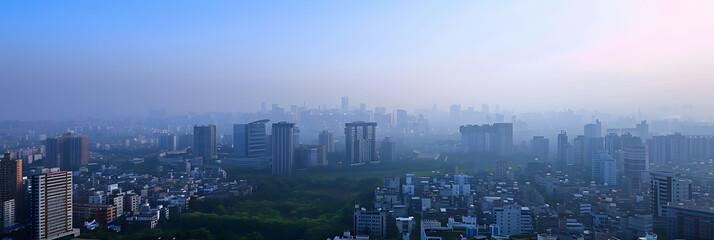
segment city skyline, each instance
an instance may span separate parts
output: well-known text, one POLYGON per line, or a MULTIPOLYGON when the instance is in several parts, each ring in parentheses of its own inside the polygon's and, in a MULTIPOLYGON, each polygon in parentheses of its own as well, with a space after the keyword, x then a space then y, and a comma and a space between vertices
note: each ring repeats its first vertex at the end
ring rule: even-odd
POLYGON ((468 239, 541 240, 625 240, 714 239, 714 94, 714 1, 618 0, 584 1, 404 1, 285 1, 191 1, 187 0, 63 1, 0 1, 0 77, 3 101, 0 110, 0 239, 51 239, 360 240, 464 240, 468 239))
POLYGON ((254 3, 236 2, 195 3, 189 2, 106 2, 46 3, 24 1, 2 3, 1 26, 7 37, 0 39, 0 78, 4 79, 7 99, 17 99, 17 104, 2 104, 3 120, 72 119, 97 116, 107 112, 120 116, 143 116, 151 109, 165 109, 172 113, 201 112, 250 112, 258 110, 261 102, 267 101, 285 106, 295 104, 339 106, 340 97, 349 95, 351 104, 364 103, 370 108, 380 106, 392 109, 429 109, 436 103, 442 111, 452 104, 474 105, 489 104, 520 112, 572 109, 588 109, 619 114, 657 113, 659 109, 671 108, 674 116, 686 115, 711 119, 714 108, 706 103, 714 100, 706 91, 713 88, 711 65, 714 48, 709 44, 714 38, 714 23, 711 2, 697 1, 675 4, 664 1, 532 2, 503 3, 493 2, 463 2, 459 4, 419 3, 400 1, 375 5, 368 2, 318 2, 310 5, 278 1, 254 3))

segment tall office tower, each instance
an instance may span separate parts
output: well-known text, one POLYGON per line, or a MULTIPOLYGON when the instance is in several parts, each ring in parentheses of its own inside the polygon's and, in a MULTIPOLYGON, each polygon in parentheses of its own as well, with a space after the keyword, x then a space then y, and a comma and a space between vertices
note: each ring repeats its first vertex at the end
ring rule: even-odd
POLYGON ((659 171, 651 173, 651 185, 650 192, 653 214, 654 216, 658 217, 667 215, 666 211, 663 207, 669 203, 678 204, 691 199, 692 187, 692 181, 687 179, 680 178, 679 174, 672 172, 659 171))
POLYGON ((654 136, 647 141, 649 146, 652 162, 661 163, 680 163, 692 160, 690 159, 702 158, 709 159, 713 154, 711 153, 712 145, 710 137, 705 137, 685 136, 680 133, 676 133, 663 136, 654 136))
POLYGON ((349 110, 349 101, 347 96, 343 96, 341 99, 341 109, 343 113, 348 112, 349 110))
POLYGON ((334 140, 334 134, 328 131, 329 130, 324 130, 320 133, 319 138, 319 144, 324 146, 324 148, 325 152, 330 153, 334 152, 335 151, 334 140))
POLYGON ((594 156, 595 157, 602 151, 604 151, 604 138, 600 137, 596 137, 598 138, 586 138, 585 141, 586 146, 586 150, 584 158, 585 160, 585 166, 589 168, 592 168, 590 159, 591 160, 594 156))
POLYGON ((174 151, 178 150, 178 136, 177 136, 173 134, 164 134, 159 136, 158 141, 159 149, 163 151, 174 151))
POLYGON ((5 153, 2 159, 0 159, 0 204, 3 208, 3 213, 6 213, 7 217, 3 217, 3 227, 9 227, 15 225, 16 214, 21 213, 22 208, 24 201, 22 174, 22 159, 13 159, 12 153, 5 153))
POLYGON ((489 105, 487 104, 482 104, 482 111, 484 114, 488 114, 490 112, 489 107, 489 105))
POLYGON ((272 175, 291 175, 295 160, 294 135, 294 123, 283 122, 273 123, 272 126, 271 144, 272 150, 272 175))
POLYGON ((624 149, 624 169, 623 173, 624 177, 624 186, 627 193, 632 194, 638 194, 645 191, 644 183, 647 181, 649 176, 648 171, 649 170, 648 165, 649 165, 646 146, 637 146, 635 147, 624 149))
POLYGON ((623 150, 623 147, 622 138, 615 133, 610 133, 605 137, 604 142, 605 145, 604 148, 610 155, 614 155, 618 152, 623 150))
POLYGON ((361 103, 360 106, 360 111, 365 112, 366 112, 366 105, 365 103, 361 103))
POLYGON ((587 138, 598 138, 602 137, 602 127, 601 122, 597 119, 596 118, 595 123, 587 124, 584 127, 584 136, 587 138))
POLYGON ((532 140, 530 142, 530 151, 532 155, 540 160, 544 161, 548 161, 549 159, 549 139, 548 139, 543 136, 533 136, 532 140))
POLYGON ((582 135, 577 135, 573 140, 573 149, 574 161, 573 159, 574 165, 580 166, 584 166, 586 161, 587 161, 591 160, 587 158, 588 146, 586 138, 582 135))
POLYGON ((710 159, 714 157, 714 136, 688 136, 688 146, 689 152, 688 156, 690 160, 710 159))
POLYGON ((267 113, 267 106, 266 102, 261 102, 261 112, 265 113, 266 111, 267 113))
POLYGON ((194 134, 193 153, 194 157, 201 157, 204 163, 217 158, 216 126, 217 125, 212 125, 200 126, 196 125, 194 128, 194 134))
POLYGON ((451 122, 459 123, 460 122, 461 112, 461 105, 451 105, 450 108, 450 118, 451 122))
POLYGON ((649 138, 649 126, 646 120, 642 120, 640 124, 636 124, 636 136, 640 138, 641 140, 645 140, 649 138))
POLYGON ((398 109, 395 114, 396 115, 394 132, 400 135, 404 135, 408 133, 409 131, 409 124, 408 115, 406 111, 401 109, 398 109))
POLYGON ((591 171, 592 175, 592 178, 596 183, 611 186, 616 186, 617 182, 617 168, 615 160, 605 151, 600 151, 597 155, 592 157, 592 167, 591 171))
POLYGON ((680 133, 678 132, 667 136, 668 142, 667 150, 669 150, 668 155, 668 162, 670 161, 674 163, 682 163, 689 160, 689 152, 688 139, 680 133))
POLYGON ((667 162, 667 141, 666 136, 653 136, 651 139, 647 139, 647 144, 649 151, 650 161, 654 163, 661 164, 667 162))
POLYGON ((359 121, 351 123, 345 123, 346 160, 352 164, 367 163, 378 161, 376 145, 376 130, 377 122, 366 122, 359 121))
POLYGON ((380 159, 380 161, 385 162, 394 162, 396 159, 396 142, 392 141, 390 137, 385 137, 381 143, 379 155, 380 159))
POLYGON ((61 170, 74 171, 87 164, 89 160, 88 141, 88 137, 85 135, 73 135, 70 133, 66 133, 59 137, 51 138, 46 139, 47 158, 45 161, 45 167, 59 167, 61 170))
POLYGON ((603 184, 607 184, 609 186, 616 186, 618 181, 618 176, 617 169, 618 169, 616 160, 611 157, 610 158, 602 160, 601 160, 599 165, 602 172, 602 176, 601 178, 603 182, 603 184))
POLYGON ((61 170, 66 171, 74 171, 79 170, 80 167, 87 165, 89 160, 88 141, 88 137, 85 135, 74 135, 66 134, 62 136, 60 147, 61 145, 60 160, 60 166, 61 170))
POLYGON ((465 146, 469 152, 483 153, 486 152, 501 156, 507 156, 512 154, 513 146, 513 132, 512 123, 496 123, 492 125, 485 124, 483 125, 464 125, 460 127, 462 146, 465 146))
MULTIPOLYGON (((612 155, 616 154, 616 153, 620 152, 626 148, 636 147, 637 146, 642 145, 642 141, 639 137, 635 137, 628 133, 621 134, 623 135, 618 137, 617 133, 609 133, 605 139, 605 150, 612 155)), ((652 160, 651 156, 649 160, 652 160)))
POLYGON ((490 142, 490 152, 497 155, 502 156, 508 156, 512 154, 513 150, 513 123, 494 123, 493 125, 491 137, 490 142))
POLYGON ((301 145, 298 149, 298 154, 296 157, 296 161, 295 165, 297 166, 306 168, 320 166, 327 166, 326 155, 323 145, 301 145))
POLYGON ((295 149, 297 149, 301 146, 300 137, 300 128, 296 126, 293 131, 293 145, 295 149))
POLYGON ((72 229, 72 173, 67 171, 60 171, 31 176, 30 181, 30 220, 31 239, 55 239, 73 235, 76 237, 80 234, 78 229, 72 229))
POLYGON ((267 119, 256 121, 246 124, 233 124, 234 152, 241 157, 256 157, 268 155, 267 144, 268 146, 268 139, 266 133, 266 123, 270 121, 267 119))
POLYGON ((384 107, 375 107, 375 113, 378 114, 386 114, 386 108, 384 107))
POLYGON ((45 167, 51 168, 54 167, 60 167, 60 137, 50 137, 45 140, 45 147, 46 155, 44 158, 44 163, 45 167))
POLYGON ((188 148, 193 146, 193 141, 194 135, 189 133, 179 134, 178 137, 177 150, 184 150, 188 148))
POLYGON ((566 131, 562 130, 558 135, 557 148, 558 153, 557 160, 558 164, 561 168, 567 166, 568 160, 567 155, 569 145, 570 145, 566 131))

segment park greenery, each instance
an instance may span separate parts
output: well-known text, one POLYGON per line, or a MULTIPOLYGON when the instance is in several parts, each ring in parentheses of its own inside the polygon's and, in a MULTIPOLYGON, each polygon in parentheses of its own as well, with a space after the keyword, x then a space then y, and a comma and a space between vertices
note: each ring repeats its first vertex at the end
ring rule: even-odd
MULTIPOLYGON (((156 229, 126 228, 120 233, 97 231, 83 233, 82 237, 101 239, 270 239, 325 239, 340 235, 343 231, 352 229, 355 203, 368 208, 373 206, 374 189, 382 184, 382 176, 399 176, 403 178, 406 173, 414 173, 418 176, 429 176, 435 172, 452 173, 458 166, 458 171, 464 173, 472 173, 474 168, 487 169, 493 168, 499 157, 465 154, 442 155, 435 159, 419 159, 411 155, 402 156, 404 160, 392 163, 382 163, 351 166, 334 164, 339 156, 330 156, 332 165, 328 167, 296 170, 292 176, 271 176, 269 170, 256 170, 231 167, 225 167, 230 179, 243 179, 256 186, 252 196, 221 199, 207 199, 190 201, 190 211, 174 215, 167 221, 162 222, 156 229)), ((508 158, 509 165, 525 162, 525 158, 508 158)), ((395 231, 388 231, 388 237, 396 237, 395 231)))

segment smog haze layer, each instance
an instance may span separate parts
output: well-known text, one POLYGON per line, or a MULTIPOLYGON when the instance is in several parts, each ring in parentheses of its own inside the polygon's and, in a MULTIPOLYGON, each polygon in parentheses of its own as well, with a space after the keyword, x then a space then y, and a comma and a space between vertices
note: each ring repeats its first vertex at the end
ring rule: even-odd
POLYGON ((448 105, 479 106, 483 104, 497 104, 516 113, 570 109, 590 109, 626 115, 672 108, 671 114, 710 119, 714 116, 712 89, 714 84, 714 5, 713 1, 520 1, 512 2, 490 1, 428 2, 400 1, 379 2, 367 1, 226 1, 199 2, 195 1, 3 1, 0 5, 0 77, 3 89, 2 120, 65 119, 94 116, 107 110, 117 115, 143 116, 151 109, 164 109, 173 114, 214 111, 243 112, 260 110, 260 102, 337 107, 341 96, 350 96, 350 103, 364 103, 370 108, 378 106, 411 110, 437 105, 440 111, 448 111, 448 105))

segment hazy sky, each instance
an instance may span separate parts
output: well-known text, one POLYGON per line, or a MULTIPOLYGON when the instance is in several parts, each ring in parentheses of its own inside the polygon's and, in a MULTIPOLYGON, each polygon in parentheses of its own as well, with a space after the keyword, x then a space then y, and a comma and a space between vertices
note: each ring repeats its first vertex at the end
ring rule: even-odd
POLYGON ((0 119, 49 119, 93 115, 99 109, 111 106, 119 114, 144 114, 151 108, 164 108, 173 113, 215 111, 256 111, 262 101, 270 103, 338 106, 340 96, 349 96, 352 104, 365 103, 370 107, 430 108, 435 102, 443 111, 456 102, 468 107, 499 103, 502 109, 513 109, 517 112, 577 108, 633 114, 641 107, 694 105, 695 113, 714 118, 714 1, 180 1, 0 1, 0 79, 3 92, 0 119))

